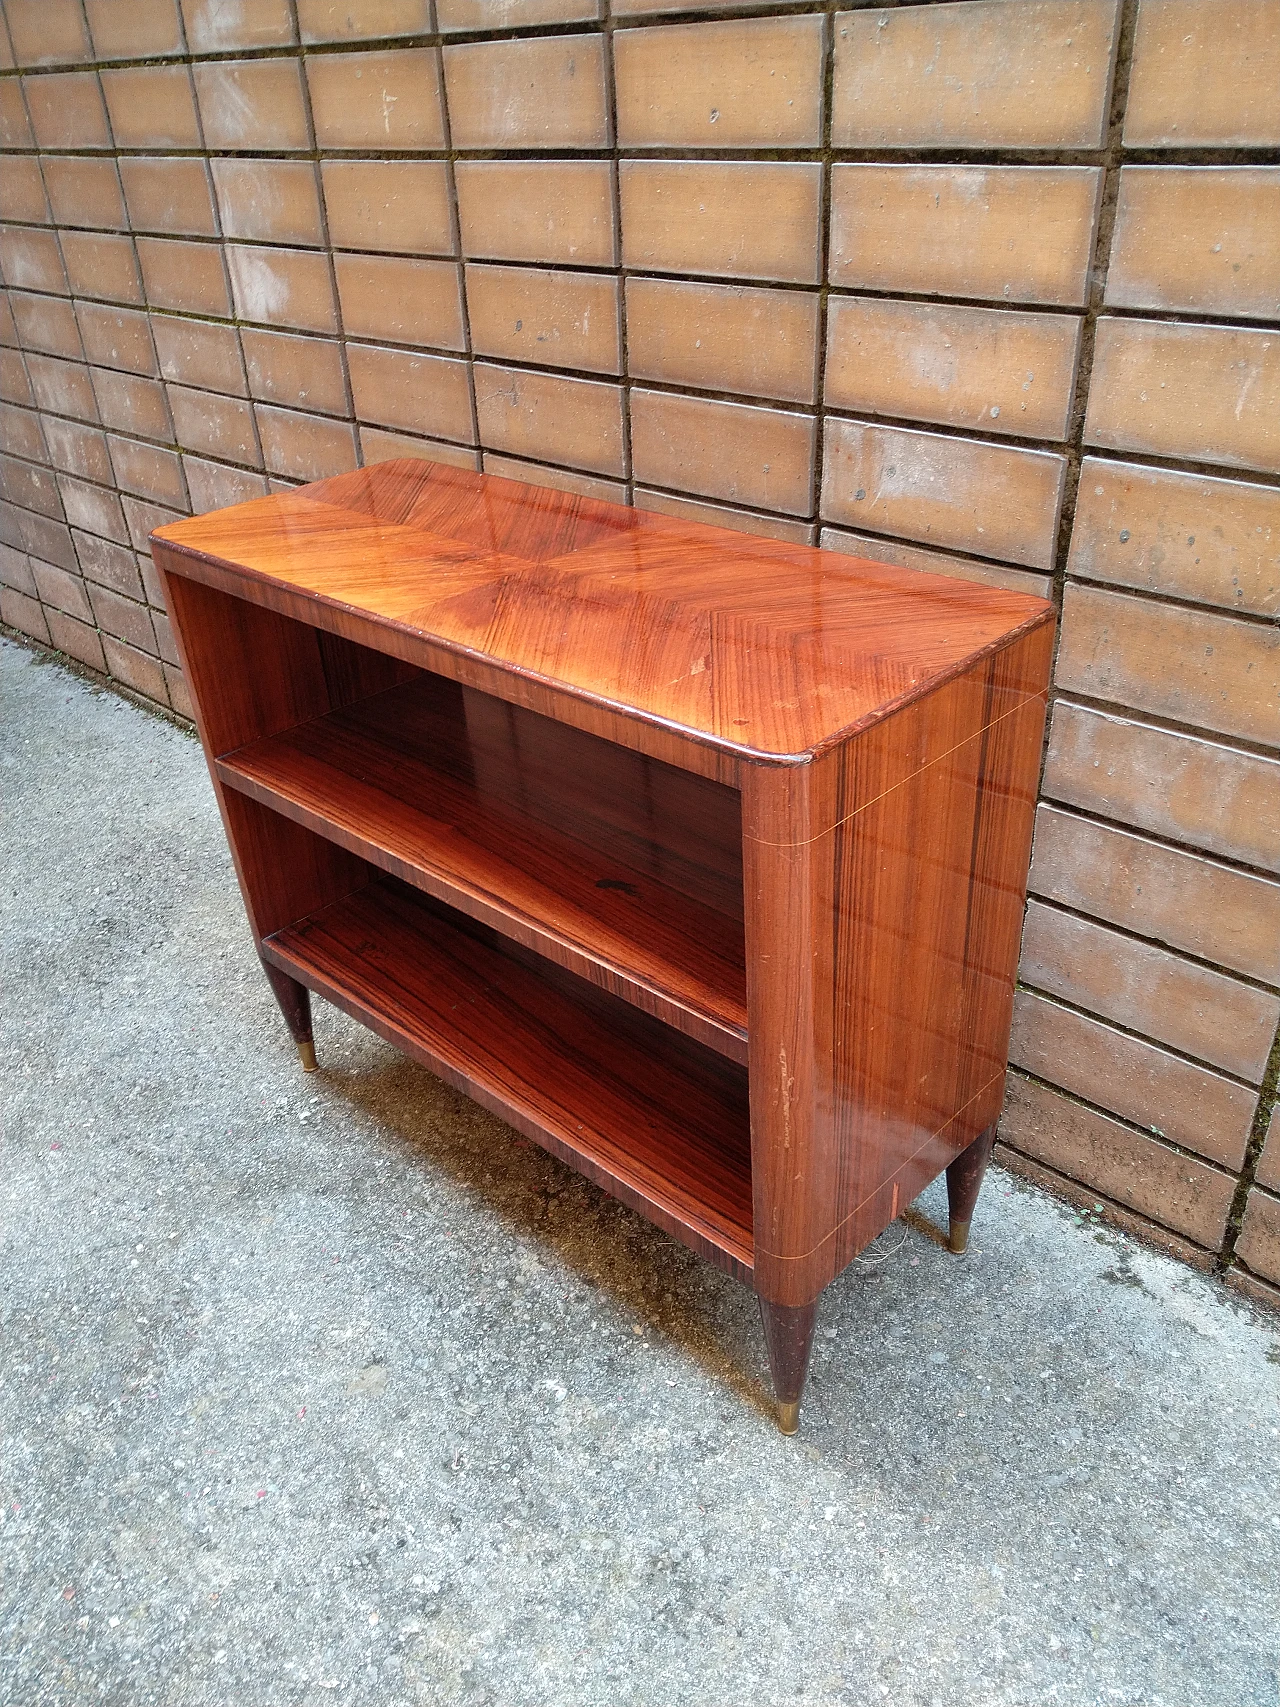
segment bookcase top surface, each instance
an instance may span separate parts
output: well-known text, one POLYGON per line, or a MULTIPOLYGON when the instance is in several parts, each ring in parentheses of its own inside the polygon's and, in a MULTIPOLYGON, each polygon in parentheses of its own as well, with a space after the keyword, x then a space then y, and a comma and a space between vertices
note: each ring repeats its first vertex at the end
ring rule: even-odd
POLYGON ((1052 618, 1052 606, 1032 596, 708 526, 436 463, 415 460, 386 463, 162 527, 153 537, 174 551, 245 574, 268 603, 272 585, 655 723, 747 758, 802 759, 939 686, 983 654, 1052 618))

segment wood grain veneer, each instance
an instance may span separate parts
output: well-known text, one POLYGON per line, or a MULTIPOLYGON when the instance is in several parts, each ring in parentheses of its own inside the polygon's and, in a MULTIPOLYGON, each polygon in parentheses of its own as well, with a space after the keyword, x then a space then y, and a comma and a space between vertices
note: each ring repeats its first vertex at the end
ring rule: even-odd
POLYGON ((562 970, 530 956, 484 927, 459 917, 392 879, 380 879, 264 940, 262 951, 269 962, 322 994, 701 1253, 746 1281, 752 1268, 749 1114, 745 1071, 638 1012, 628 1010, 562 970))
POLYGON ((965 669, 976 654, 1048 619, 1044 603, 1026 596, 736 533, 441 465, 417 461, 385 464, 161 528, 153 537, 188 577, 226 586, 217 570, 231 569, 237 595, 388 650, 452 677, 576 722, 595 707, 633 724, 632 743, 663 758, 701 748, 732 759, 787 759, 800 764, 965 669), (682 736, 681 746, 659 750, 663 733, 682 736))
POLYGON ((216 763, 220 780, 533 948, 746 1065, 747 1025, 739 801, 735 790, 679 772, 437 677, 420 672, 415 680, 236 750, 216 763), (664 832, 678 832, 684 847, 666 846, 664 832))
POLYGON ((820 1291, 939 1173, 948 1169, 955 1248, 962 1248, 1001 1103, 1053 631, 1051 606, 1034 598, 694 524, 428 463, 389 464, 160 529, 152 541, 255 938, 301 1050, 311 1047, 304 991, 319 991, 758 1290, 784 1426, 794 1427, 820 1291))

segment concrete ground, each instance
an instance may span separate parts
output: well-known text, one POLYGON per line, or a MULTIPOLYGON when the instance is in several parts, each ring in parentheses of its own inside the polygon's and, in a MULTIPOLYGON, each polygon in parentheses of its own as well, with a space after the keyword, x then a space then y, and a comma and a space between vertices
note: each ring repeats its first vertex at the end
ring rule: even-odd
POLYGON ((1274 1706, 1280 1698, 1280 1325, 1208 1281, 995 1172, 988 1181, 968 1259, 951 1258, 927 1232, 944 1205, 935 1189, 828 1291, 801 1435, 782 1439, 766 1412, 761 1337, 752 1297, 321 1002, 316 1016, 321 1073, 304 1078, 253 953, 198 745, 172 726, 12 645, 3 645, 8 1132, 0 1178, 0 1702, 267 1707, 464 1703, 471 1707, 724 1707, 836 1703, 1274 1706))

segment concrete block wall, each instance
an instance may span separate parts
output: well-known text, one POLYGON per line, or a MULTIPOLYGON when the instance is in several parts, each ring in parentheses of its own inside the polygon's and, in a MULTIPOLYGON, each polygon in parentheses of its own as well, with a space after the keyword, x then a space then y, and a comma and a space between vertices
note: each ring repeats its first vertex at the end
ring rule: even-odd
POLYGON ((921 5, 606 0, 5 0, 0 73, 4 621, 182 714, 188 704, 144 542, 155 523, 392 456, 417 455, 1052 596, 1062 621, 1002 1142, 1007 1163, 1280 1303, 1280 1145, 1275 1122, 1280 965, 1280 0, 977 0, 921 5))

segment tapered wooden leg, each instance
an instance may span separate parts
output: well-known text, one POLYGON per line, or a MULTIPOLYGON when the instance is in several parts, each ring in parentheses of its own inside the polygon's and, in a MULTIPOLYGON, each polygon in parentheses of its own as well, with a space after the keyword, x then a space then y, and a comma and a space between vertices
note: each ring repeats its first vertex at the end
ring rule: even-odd
POLYGON ((808 1370, 817 1310, 817 1301, 796 1307, 773 1303, 760 1296, 759 1303, 777 1404, 777 1419, 782 1434, 791 1435, 798 1430, 800 1401, 808 1370))
POLYGON ((949 1246, 952 1253, 963 1254, 967 1249, 972 1216, 992 1152, 996 1135, 996 1124, 988 1128, 965 1150, 959 1154, 946 1171, 949 1213, 949 1246))
POLYGON ((263 959, 263 967, 274 994, 295 1042, 304 1071, 311 1072, 317 1068, 311 1021, 310 994, 307 988, 263 959))

